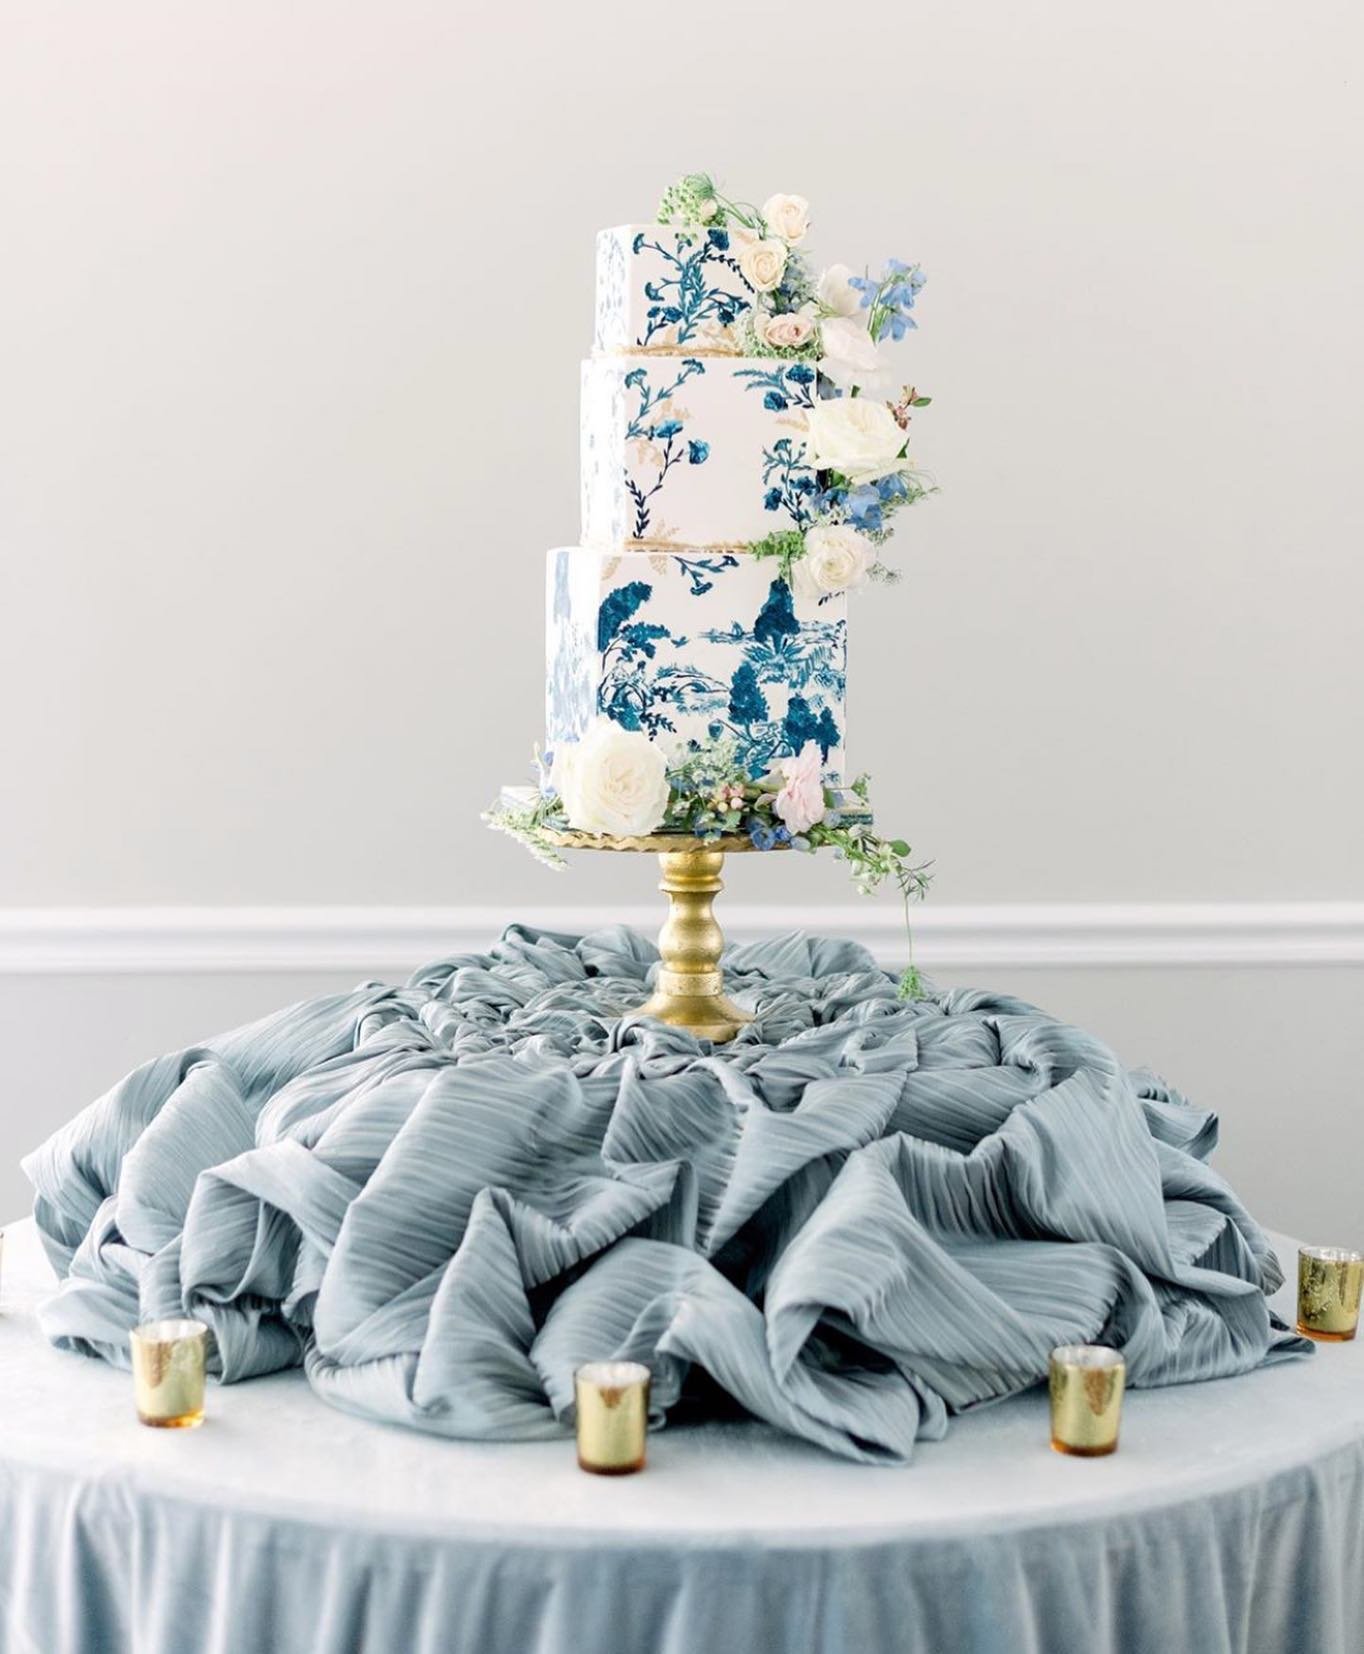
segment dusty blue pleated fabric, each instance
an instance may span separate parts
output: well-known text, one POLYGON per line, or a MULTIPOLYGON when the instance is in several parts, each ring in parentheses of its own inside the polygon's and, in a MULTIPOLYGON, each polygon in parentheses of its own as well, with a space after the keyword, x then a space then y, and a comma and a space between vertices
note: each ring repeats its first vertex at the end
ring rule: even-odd
POLYGON ((452 957, 419 970, 403 989, 374 985, 314 1000, 136 1070, 27 1159, 41 1233, 63 1282, 41 1317, 55 1343, 123 1363, 127 1329, 141 1319, 186 1312, 211 1324, 225 1382, 303 1363, 318 1395, 346 1410, 461 1438, 522 1439, 561 1434, 571 1421, 572 1371, 583 1359, 633 1357, 653 1367, 658 1414, 732 1400, 778 1427, 856 1460, 904 1463, 917 1438, 941 1436, 951 1414, 1036 1384, 1055 1344, 1098 1340, 1123 1348, 1133 1387, 1225 1376, 1309 1347, 1270 1316, 1265 1297, 1282 1279, 1267 1238, 1207 1162, 1217 1123, 1147 1072, 1128 1072, 1102 1042, 1009 997, 957 990, 907 1005, 867 953, 851 943, 796 935, 729 951, 728 980, 757 1021, 722 1048, 630 1013, 645 998, 657 950, 622 927, 578 938, 512 927, 488 954, 452 957))

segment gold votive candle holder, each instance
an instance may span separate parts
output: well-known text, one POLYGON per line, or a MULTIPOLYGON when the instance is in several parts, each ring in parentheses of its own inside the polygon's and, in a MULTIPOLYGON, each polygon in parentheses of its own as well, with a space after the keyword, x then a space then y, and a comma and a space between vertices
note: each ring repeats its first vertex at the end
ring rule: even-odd
POLYGON ((167 1319, 144 1323, 129 1333, 138 1419, 145 1425, 161 1428, 194 1428, 204 1420, 206 1326, 191 1319, 167 1319))
POLYGON ((602 1475, 624 1475, 643 1469, 645 1461, 651 1371, 642 1364, 625 1361, 605 1361, 585 1364, 575 1371, 576 1430, 578 1464, 583 1470, 602 1475))
POLYGON ((1298 1300, 1297 1331, 1316 1341, 1339 1342, 1354 1340, 1357 1333, 1364 1280, 1364 1255, 1360 1251, 1330 1247, 1300 1247, 1298 1258, 1298 1300))
POLYGON ((1109 1455, 1117 1449, 1122 1401, 1125 1387, 1125 1363, 1120 1353, 1112 1348, 1092 1345, 1069 1345, 1051 1351, 1049 1374, 1052 1448, 1058 1452, 1085 1457, 1109 1455))

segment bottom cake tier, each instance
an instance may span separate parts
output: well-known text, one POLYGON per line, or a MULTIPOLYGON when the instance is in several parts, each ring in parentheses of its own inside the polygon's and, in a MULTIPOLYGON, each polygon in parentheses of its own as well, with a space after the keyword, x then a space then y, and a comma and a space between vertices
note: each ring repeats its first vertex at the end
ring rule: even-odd
POLYGON ((776 562, 736 551, 670 550, 611 552, 578 546, 547 553, 547 745, 577 740, 591 720, 603 715, 676 751, 723 736, 734 738, 740 763, 755 776, 814 741, 820 748, 826 780, 837 782, 846 774, 846 596, 798 596, 779 574, 776 562))

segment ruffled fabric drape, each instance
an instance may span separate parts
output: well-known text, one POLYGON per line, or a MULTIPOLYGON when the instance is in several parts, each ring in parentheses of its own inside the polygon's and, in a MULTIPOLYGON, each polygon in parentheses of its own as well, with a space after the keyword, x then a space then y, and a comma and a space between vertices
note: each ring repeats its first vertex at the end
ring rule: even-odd
POLYGON ((728 952, 731 992, 758 1020, 721 1048, 630 1013, 646 997, 657 950, 623 927, 578 938, 513 926, 490 952, 429 964, 400 989, 376 985, 316 999, 136 1070, 28 1158, 39 1226, 62 1283, 41 1314, 55 1343, 124 1364, 128 1328, 144 1318, 189 1313, 212 1327, 219 1376, 232 1382, 301 1362, 322 1398, 353 1412, 457 1437, 526 1440, 570 1428, 573 1368, 588 1358, 633 1357, 653 1367, 656 1411, 707 1410, 728 1397, 752 1414, 853 1460, 899 1463, 955 1413, 1036 1384, 1054 1344, 1100 1340, 1123 1348, 1133 1387, 1225 1376, 1309 1347, 1272 1318, 1265 1299, 1282 1277, 1265 1236, 1207 1161, 1217 1124, 1148 1072, 1127 1072, 1104 1043, 1008 996, 955 990, 907 1005, 869 955, 852 943, 794 935, 728 952))

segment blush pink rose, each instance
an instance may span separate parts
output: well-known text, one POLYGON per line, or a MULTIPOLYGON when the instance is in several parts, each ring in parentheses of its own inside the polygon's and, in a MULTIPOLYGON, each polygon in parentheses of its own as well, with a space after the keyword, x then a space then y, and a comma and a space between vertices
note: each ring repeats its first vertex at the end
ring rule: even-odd
POLYGON ((824 818, 825 808, 822 775, 822 758, 819 746, 812 741, 806 743, 797 756, 782 760, 780 768, 784 784, 777 794, 774 804, 775 812, 794 835, 803 833, 824 818))

